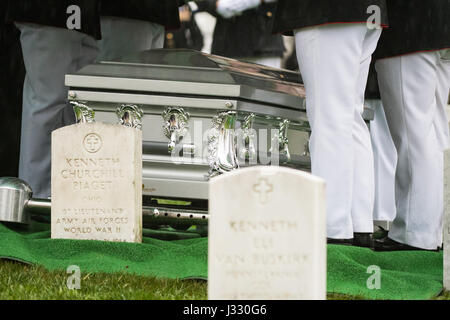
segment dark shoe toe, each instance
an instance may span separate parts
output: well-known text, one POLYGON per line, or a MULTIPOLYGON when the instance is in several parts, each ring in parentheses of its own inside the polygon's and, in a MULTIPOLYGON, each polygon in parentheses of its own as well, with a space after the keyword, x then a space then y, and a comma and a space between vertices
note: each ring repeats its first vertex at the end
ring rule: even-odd
POLYGON ((373 234, 371 233, 354 233, 353 243, 353 247, 354 246, 369 248, 373 248, 373 234))
POLYGON ((429 250, 416 247, 401 243, 394 240, 388 237, 386 237, 382 239, 378 239, 374 241, 374 250, 377 251, 430 251, 435 252, 439 251, 439 249, 433 250, 429 250))
POLYGON ((351 246, 353 242, 353 239, 337 239, 327 238, 327 244, 345 245, 351 246))

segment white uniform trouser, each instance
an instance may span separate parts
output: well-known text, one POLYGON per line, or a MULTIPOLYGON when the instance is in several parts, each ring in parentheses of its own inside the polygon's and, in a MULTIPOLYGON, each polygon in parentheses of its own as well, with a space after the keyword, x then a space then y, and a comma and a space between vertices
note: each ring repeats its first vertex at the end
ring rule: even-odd
POLYGON ((375 199, 373 217, 374 221, 385 221, 392 222, 396 216, 395 195, 395 170, 397 162, 397 153, 389 129, 381 100, 377 99, 366 100, 366 105, 371 107, 374 111, 374 118, 370 123, 370 130, 374 156, 375 182, 375 199))
POLYGON ((161 48, 164 46, 165 32, 165 28, 161 25, 145 21, 115 17, 101 16, 101 22, 102 38, 99 42, 100 53, 98 57, 98 61, 112 60, 120 58, 129 54, 157 48, 161 48))
POLYGON ((45 198, 50 197, 51 167, 51 132, 63 126, 73 124, 75 120, 72 109, 67 102, 67 88, 65 84, 65 74, 75 72, 84 66, 94 62, 98 52, 96 40, 92 37, 76 31, 39 25, 18 23, 17 27, 22 31, 20 37, 26 71, 23 93, 23 105, 19 173, 19 177, 30 184, 34 192, 34 197, 45 198))
POLYGON ((312 173, 325 179, 327 186, 327 237, 337 239, 351 239, 354 232, 373 232, 374 176, 373 156, 370 135, 362 116, 364 105, 364 96, 372 54, 377 45, 382 30, 369 30, 365 24, 343 24, 341 25, 328 25, 297 30, 295 35, 297 54, 300 70, 305 84, 307 111, 312 133, 310 141, 310 148, 312 160, 312 173))
POLYGON ((276 68, 281 68, 282 61, 282 57, 277 57, 273 56, 275 57, 253 57, 238 59, 244 61, 252 63, 259 64, 269 67, 276 68))
POLYGON ((443 188, 443 150, 447 148, 449 143, 448 134, 448 124, 445 108, 447 104, 450 82, 450 59, 444 60, 444 51, 416 53, 398 57, 377 60, 376 66, 382 99, 391 134, 397 150, 398 160, 395 181, 395 190, 397 213, 389 233, 389 237, 401 243, 425 249, 435 249, 442 244, 443 188))

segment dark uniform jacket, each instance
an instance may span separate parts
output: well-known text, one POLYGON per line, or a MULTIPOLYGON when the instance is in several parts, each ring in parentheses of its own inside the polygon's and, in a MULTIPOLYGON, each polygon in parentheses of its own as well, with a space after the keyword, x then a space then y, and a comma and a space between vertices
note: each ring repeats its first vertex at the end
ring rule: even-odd
POLYGON ((385 58, 414 52, 438 50, 446 48, 450 48, 450 0, 387 0, 389 20, 389 28, 385 29, 381 36, 375 56, 378 58, 385 58))
POLYGON ((7 1, 0 1, 0 28, 5 22, 7 7, 7 1))
POLYGON ((25 75, 25 68, 22 55, 19 30, 12 25, 4 23, 6 8, 6 1, 0 1, 0 81, 0 108, 2 115, 0 118, 0 137, 4 137, 0 141, 0 157, 2 165, 0 167, 0 176, 18 176, 18 170, 20 147, 21 125, 22 97, 22 91, 25 75))
POLYGON ((214 32, 211 52, 217 55, 234 58, 249 57, 282 56, 285 49, 281 35, 274 35, 272 32, 274 19, 276 8, 276 4, 261 4, 258 8, 245 11, 239 16, 233 17, 229 19, 225 19, 216 13, 216 0, 207 0, 199 3, 199 10, 206 11, 217 17, 217 20, 214 32))
POLYGON ((179 14, 178 7, 183 4, 181 1, 175 0, 100 0, 101 4, 101 15, 108 16, 114 16, 148 21, 162 25, 169 29, 176 29, 180 27, 179 14))
POLYGON ((274 32, 278 33, 281 32, 291 34, 292 30, 313 26, 335 23, 354 23, 361 22, 365 23, 372 14, 367 12, 368 6, 376 5, 380 7, 381 11, 381 24, 385 27, 388 23, 386 5, 386 0, 278 0, 278 9, 276 15, 274 27, 274 32))
POLYGON ((67 12, 67 8, 71 5, 76 5, 80 7, 81 11, 81 32, 91 35, 98 39, 101 39, 100 20, 100 15, 107 15, 148 21, 160 24, 170 28, 179 28, 178 0, 7 0, 8 4, 6 16, 7 21, 12 22, 26 22, 52 26, 57 27, 66 28, 67 20, 71 14, 67 12))
POLYGON ((190 21, 186 21, 181 23, 180 29, 174 31, 172 30, 166 31, 164 48, 169 49, 185 48, 194 50, 201 51, 204 45, 204 41, 203 36, 199 28, 193 14, 190 21))

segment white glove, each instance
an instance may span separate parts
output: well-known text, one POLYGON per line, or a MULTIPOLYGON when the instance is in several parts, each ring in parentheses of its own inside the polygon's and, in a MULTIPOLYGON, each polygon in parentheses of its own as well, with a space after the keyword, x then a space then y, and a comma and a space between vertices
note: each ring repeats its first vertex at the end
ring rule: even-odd
POLYGON ((261 3, 261 0, 219 0, 217 4, 217 13, 223 17, 227 19, 240 14, 244 11, 258 7, 261 3))

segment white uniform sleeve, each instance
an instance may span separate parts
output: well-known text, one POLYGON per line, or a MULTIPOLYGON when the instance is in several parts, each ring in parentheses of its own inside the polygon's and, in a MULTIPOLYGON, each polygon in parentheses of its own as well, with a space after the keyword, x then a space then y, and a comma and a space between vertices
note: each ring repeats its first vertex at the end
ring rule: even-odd
POLYGON ((217 13, 225 18, 230 18, 237 15, 241 14, 243 11, 255 8, 259 6, 261 2, 260 0, 218 0, 217 13))

